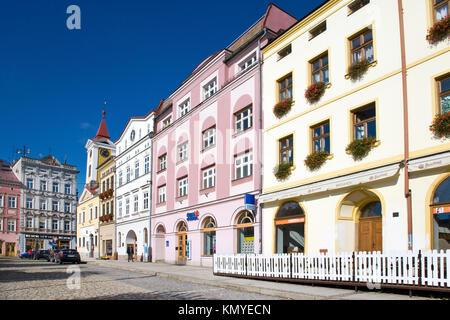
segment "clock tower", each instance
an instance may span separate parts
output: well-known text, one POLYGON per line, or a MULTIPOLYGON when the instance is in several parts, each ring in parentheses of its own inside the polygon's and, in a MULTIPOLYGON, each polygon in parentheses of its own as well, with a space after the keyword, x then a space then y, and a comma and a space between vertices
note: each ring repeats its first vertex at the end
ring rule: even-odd
POLYGON ((103 117, 95 137, 88 140, 85 147, 87 150, 86 182, 87 185, 91 185, 93 187, 94 182, 98 183, 99 179, 97 169, 101 164, 108 160, 111 156, 115 156, 115 145, 110 139, 106 124, 105 117, 105 111, 103 111, 103 117))

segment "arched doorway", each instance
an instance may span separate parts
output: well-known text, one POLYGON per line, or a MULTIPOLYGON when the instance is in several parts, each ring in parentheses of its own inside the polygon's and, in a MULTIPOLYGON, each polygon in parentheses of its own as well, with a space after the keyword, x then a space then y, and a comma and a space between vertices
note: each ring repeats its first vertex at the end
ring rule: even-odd
POLYGON ((187 231, 188 231, 186 223, 182 221, 178 223, 177 228, 177 248, 176 246, 177 252, 177 264, 181 265, 185 265, 186 263, 187 257, 186 253, 187 241, 187 231))
POLYGON ((293 201, 290 201, 283 204, 279 209, 275 218, 276 232, 276 253, 284 253, 299 252, 303 253, 305 248, 305 215, 303 210, 297 202, 293 201))
POLYGON ((254 226, 255 220, 254 216, 251 212, 246 210, 242 212, 238 215, 236 223, 237 233, 237 253, 248 254, 254 253, 254 226))
POLYGON ((362 207, 359 217, 358 246, 358 251, 382 251, 382 222, 381 201, 372 201, 362 207))
POLYGON ((449 176, 439 184, 434 193, 432 203, 431 205, 432 209, 432 222, 433 228, 432 249, 439 250, 446 250, 450 249, 450 176, 449 176))
POLYGON ((213 256, 216 252, 216 223, 213 217, 209 216, 204 220, 202 224, 203 242, 203 255, 206 256, 213 256))
POLYGON ((165 260, 165 235, 166 231, 163 225, 159 225, 156 230, 155 239, 155 260, 156 262, 165 260))
POLYGON ((127 233, 126 240, 126 252, 128 252, 128 248, 130 247, 133 249, 134 255, 134 259, 138 258, 137 257, 137 248, 136 244, 137 240, 137 237, 134 231, 132 230, 131 230, 127 233))

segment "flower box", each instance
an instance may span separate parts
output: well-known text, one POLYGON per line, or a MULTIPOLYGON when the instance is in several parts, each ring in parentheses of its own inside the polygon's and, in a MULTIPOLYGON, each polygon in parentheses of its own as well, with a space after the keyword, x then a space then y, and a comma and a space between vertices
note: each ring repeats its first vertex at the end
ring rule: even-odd
POLYGON ((287 163, 282 163, 275 167, 274 169, 274 173, 275 177, 279 180, 284 180, 288 178, 290 176, 292 167, 290 163, 289 162, 287 163))
POLYGON ((113 214, 106 214, 108 215, 100 216, 100 218, 99 218, 101 222, 108 222, 113 220, 113 214))
POLYGON ((276 117, 279 118, 280 118, 289 112, 293 103, 292 99, 286 99, 282 101, 281 101, 274 106, 273 111, 276 117))
POLYGON ((305 97, 310 104, 314 103, 320 100, 324 93, 325 92, 326 86, 325 82, 317 82, 308 87, 305 92, 305 97))
POLYGON ((368 137, 361 139, 352 141, 347 147, 346 150, 347 153, 352 155, 355 161, 356 160, 360 160, 365 157, 376 144, 376 139, 372 137, 368 137))
POLYGON ((315 170, 320 168, 323 164, 329 158, 330 154, 326 151, 316 151, 307 156, 305 160, 304 161, 305 165, 311 170, 315 170))
POLYGON ((450 138, 450 112, 446 112, 446 113, 436 115, 434 119, 432 124, 430 126, 430 131, 432 131, 435 137, 440 138, 450 138))
POLYGON ((372 62, 368 60, 364 59, 350 66, 348 70, 348 76, 353 80, 357 80, 361 78, 367 71, 372 62))
POLYGON ((428 31, 426 38, 431 45, 435 44, 445 39, 450 37, 449 19, 449 15, 434 24, 428 31))

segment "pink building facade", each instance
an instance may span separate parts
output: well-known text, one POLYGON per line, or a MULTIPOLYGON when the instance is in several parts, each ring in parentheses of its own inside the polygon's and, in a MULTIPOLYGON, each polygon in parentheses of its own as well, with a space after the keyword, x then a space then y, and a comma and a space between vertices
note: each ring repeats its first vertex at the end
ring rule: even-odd
POLYGON ((151 216, 152 260, 180 264, 211 266, 213 253, 258 253, 261 249, 261 222, 256 202, 262 186, 261 165, 261 149, 262 127, 260 89, 261 77, 260 48, 282 31, 290 27, 297 20, 271 3, 265 15, 230 45, 206 58, 177 89, 164 101, 159 106, 156 112, 153 145, 152 212, 151 216), (252 204, 255 197, 255 206, 246 206, 246 202, 252 204))
POLYGON ((0 160, 0 256, 17 256, 19 252, 20 217, 20 209, 22 185, 13 172, 10 166, 7 162, 0 160))

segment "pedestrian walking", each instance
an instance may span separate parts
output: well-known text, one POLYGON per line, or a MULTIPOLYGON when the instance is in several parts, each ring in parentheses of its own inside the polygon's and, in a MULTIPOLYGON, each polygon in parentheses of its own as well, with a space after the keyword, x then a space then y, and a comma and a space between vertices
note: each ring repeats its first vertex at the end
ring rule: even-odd
POLYGON ((127 249, 128 258, 128 262, 130 262, 130 259, 133 263, 134 261, 134 250, 132 246, 129 246, 127 249))

